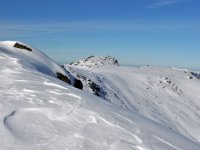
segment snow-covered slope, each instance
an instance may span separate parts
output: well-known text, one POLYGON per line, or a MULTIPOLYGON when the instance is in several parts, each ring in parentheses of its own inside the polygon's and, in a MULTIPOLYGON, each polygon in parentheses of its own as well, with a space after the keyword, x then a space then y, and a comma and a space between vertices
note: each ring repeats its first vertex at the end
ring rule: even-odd
POLYGON ((1 51, 5 53, 8 56, 18 58, 18 61, 22 62, 19 64, 25 65, 22 67, 26 67, 32 70, 36 70, 43 73, 48 75, 55 76, 56 78, 56 73, 59 72, 66 75, 65 71, 58 65, 47 57, 46 55, 39 51, 38 50, 28 51, 24 49, 21 49, 14 47, 15 42, 16 43, 20 43, 24 45, 27 45, 20 42, 10 41, 0 42, 1 50, 1 51))
MULTIPOLYGON (((86 150, 161 150, 200 150, 200 145, 179 133, 151 120, 144 116, 140 115, 136 112, 121 108, 102 99, 75 88, 70 85, 63 82, 54 77, 54 69, 62 72, 61 68, 54 67, 53 71, 45 67, 46 60, 41 60, 41 55, 35 55, 30 57, 31 54, 13 48, 10 42, 4 42, 0 44, 0 105, 0 149, 3 150, 86 150), (48 75, 52 72, 52 76, 48 75), (41 62, 40 67, 38 62, 41 62)), ((49 60, 48 62, 53 64, 57 66, 54 62, 49 60)), ((45 55, 43 58, 46 59, 45 55)))
POLYGON ((182 70, 174 68, 145 67, 126 67, 111 65, 103 65, 100 67, 96 67, 90 68, 86 67, 70 65, 65 65, 65 68, 79 78, 83 82, 84 86, 84 90, 93 94, 101 97, 108 101, 121 107, 139 113, 139 114, 157 122, 172 130, 176 131, 185 136, 196 142, 200 142, 200 132, 199 128, 200 124, 200 81, 197 74, 192 73, 186 70, 182 70))
POLYGON ((72 85, 75 85, 76 81, 77 82, 76 78, 75 78, 59 65, 52 60, 50 58, 40 51, 32 48, 23 43, 15 41, 3 41, 5 42, 0 42, 0 50, 3 54, 1 55, 4 55, 8 57, 14 57, 19 63, 22 67, 27 69, 31 71, 35 71, 40 72, 44 74, 59 78, 72 85), (15 47, 15 43, 16 44, 20 45, 23 48, 19 48, 15 47), (23 47, 30 49, 31 50, 24 49, 23 47))

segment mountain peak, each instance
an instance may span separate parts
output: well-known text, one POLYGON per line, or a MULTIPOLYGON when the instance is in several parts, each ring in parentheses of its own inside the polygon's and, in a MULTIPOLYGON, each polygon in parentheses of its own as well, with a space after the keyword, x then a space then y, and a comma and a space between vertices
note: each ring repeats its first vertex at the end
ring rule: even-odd
POLYGON ((117 59, 110 56, 90 56, 86 58, 85 59, 74 62, 69 65, 78 66, 82 66, 90 68, 103 66, 106 65, 114 65, 119 66, 118 60, 117 59))

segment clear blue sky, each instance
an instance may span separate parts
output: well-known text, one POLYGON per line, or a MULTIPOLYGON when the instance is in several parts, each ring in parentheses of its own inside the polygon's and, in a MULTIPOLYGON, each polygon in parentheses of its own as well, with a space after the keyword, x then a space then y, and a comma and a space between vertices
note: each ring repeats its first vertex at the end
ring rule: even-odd
POLYGON ((200 67, 200 0, 19 0, 15 1, 11 0, 0 0, 0 40, 16 40, 25 42, 43 51, 53 59, 60 62, 68 62, 92 55, 110 55, 116 57, 123 64, 143 65, 147 64, 161 66, 197 67, 200 67))

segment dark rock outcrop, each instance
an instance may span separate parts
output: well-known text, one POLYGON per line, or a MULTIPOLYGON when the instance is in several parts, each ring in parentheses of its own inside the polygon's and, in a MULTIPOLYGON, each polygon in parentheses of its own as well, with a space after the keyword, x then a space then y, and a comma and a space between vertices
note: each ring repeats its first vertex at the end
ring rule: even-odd
POLYGON ((70 84, 76 88, 83 90, 81 89, 83 89, 83 85, 82 82, 74 77, 74 84, 72 83, 68 77, 60 73, 56 73, 58 79, 59 79, 69 84, 70 84))
POLYGON ((71 84, 71 83, 70 79, 66 76, 60 73, 56 73, 58 79, 59 79, 69 84, 71 84))
POLYGON ((82 90, 83 89, 83 85, 81 81, 77 79, 75 79, 74 87, 75 87, 82 90))
POLYGON ((191 71, 191 76, 197 79, 200 79, 200 73, 192 72, 191 71))
POLYGON ((15 43, 14 46, 15 48, 24 49, 28 51, 32 51, 32 49, 31 48, 19 43, 15 43))

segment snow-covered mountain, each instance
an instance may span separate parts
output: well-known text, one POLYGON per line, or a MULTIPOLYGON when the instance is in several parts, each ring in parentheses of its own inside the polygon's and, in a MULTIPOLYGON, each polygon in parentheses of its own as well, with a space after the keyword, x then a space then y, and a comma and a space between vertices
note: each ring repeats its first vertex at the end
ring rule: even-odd
MULTIPOLYGON (((86 64, 76 65, 71 64, 69 65, 65 65, 66 69, 73 74, 82 81, 84 86, 83 89, 84 90, 98 96, 103 98, 108 101, 121 107, 138 113, 150 119, 167 127, 172 130, 174 130, 196 142, 200 142, 200 132, 199 128, 200 124, 200 85, 199 74, 185 70, 178 69, 174 68, 163 68, 146 66, 142 67, 125 67, 113 65, 105 62, 104 64, 99 67, 90 67, 86 64)), ((93 60, 93 63, 98 64, 99 59, 93 60)), ((104 57, 104 61, 106 61, 106 57, 104 57)), ((83 61, 78 62, 85 62, 85 60, 81 60, 83 61)), ((113 61, 117 59, 112 58, 113 61)), ((110 62, 110 59, 107 60, 110 62)))
MULTIPOLYGON (((169 77, 170 71, 165 69, 149 68, 129 68, 110 65, 110 64, 87 68, 78 66, 64 65, 73 75, 66 71, 61 67, 41 52, 21 42, 0 42, 0 77, 1 81, 0 88, 0 150, 88 150, 179 150, 200 150, 200 144, 197 142, 198 138, 198 122, 195 115, 191 112, 192 106, 198 102, 199 79, 189 79, 180 71, 174 70, 174 72, 179 72, 179 74, 174 74, 174 79, 171 75, 169 79, 163 78, 163 83, 157 84, 156 75, 160 73, 169 77), (178 109, 186 109, 178 117, 183 122, 179 122, 182 126, 186 125, 190 130, 192 127, 197 129, 192 135, 182 132, 176 128, 169 128, 160 118, 174 112, 170 107, 178 109), (86 81, 80 78, 84 86, 82 90, 73 87, 73 82, 76 78, 72 76, 78 73, 96 83, 101 89, 105 83, 107 95, 104 99, 96 96, 87 92, 86 89, 92 89, 87 86, 86 81), (157 97, 157 101, 163 102, 159 105, 156 105, 155 90, 161 90, 166 83, 165 91, 160 93, 161 97, 157 97), (159 113, 160 117, 156 120, 151 109, 159 113), (190 94, 190 99, 178 99, 179 95, 183 97, 190 94), (176 98, 172 99, 165 97, 167 93, 176 98), (148 96, 145 102, 144 96, 139 98, 142 94, 148 96), (146 86, 146 91, 139 90, 146 86), (188 100, 183 107, 182 102, 188 100), (122 95, 118 98, 115 98, 112 94, 117 96, 122 95), (147 84, 145 77, 149 76, 147 84), (173 89, 173 84, 179 87, 173 89), (165 109, 169 111, 164 116, 165 109), (178 94, 181 89, 182 93, 178 94), (189 90, 187 86, 191 86, 189 90), (187 115, 191 115, 190 119, 187 115), (111 93, 118 91, 118 93, 111 93), (153 104, 153 97, 155 101, 153 104), (103 82, 101 85, 100 80, 103 82), (123 96, 127 93, 126 97, 123 96), (187 123, 183 120, 187 120, 187 123)), ((176 123, 172 118, 171 122, 176 123)), ((195 114, 198 115, 198 110, 195 114)))
POLYGON ((119 64, 118 65, 118 60, 109 56, 103 57, 105 56, 91 56, 85 59, 74 62, 69 65, 76 66, 80 66, 90 68, 103 66, 108 65, 114 65, 118 66, 119 64))

